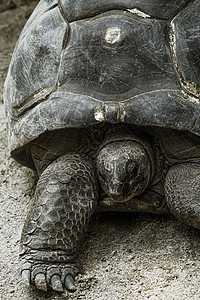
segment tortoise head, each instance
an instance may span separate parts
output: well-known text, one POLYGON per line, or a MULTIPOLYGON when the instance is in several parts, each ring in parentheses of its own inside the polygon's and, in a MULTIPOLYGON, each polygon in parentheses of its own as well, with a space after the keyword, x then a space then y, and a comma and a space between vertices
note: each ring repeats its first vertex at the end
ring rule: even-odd
POLYGON ((129 200, 134 197, 141 194, 145 190, 148 185, 151 178, 152 173, 151 166, 151 158, 143 145, 135 141, 116 141, 106 144, 100 151, 97 158, 97 167, 99 179, 102 187, 105 193, 114 201, 119 202, 123 202, 129 200))

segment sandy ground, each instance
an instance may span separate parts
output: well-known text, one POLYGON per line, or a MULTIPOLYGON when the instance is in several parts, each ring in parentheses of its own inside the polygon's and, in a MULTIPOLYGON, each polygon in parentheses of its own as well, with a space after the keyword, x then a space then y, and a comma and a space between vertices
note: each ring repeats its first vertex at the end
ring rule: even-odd
MULTIPOLYGON (((58 294, 53 292, 43 293, 27 287, 22 283, 18 272, 18 250, 21 231, 28 208, 32 198, 36 179, 33 172, 15 163, 9 156, 7 148, 6 129, 3 105, 1 102, 0 107, 0 208, 1 215, 0 220, 0 300, 12 300, 77 299, 108 299, 112 300, 119 299, 200 299, 200 282, 199 263, 200 235, 198 230, 185 226, 171 216, 159 216, 147 214, 135 214, 111 213, 95 215, 80 251, 79 262, 83 266, 82 273, 77 278, 78 290, 73 294, 64 293, 58 294)), ((2 101, 2 88, 12 51, 17 38, 27 18, 36 2, 32 1, 31 6, 24 6, 0 13, 0 96, 2 101)))

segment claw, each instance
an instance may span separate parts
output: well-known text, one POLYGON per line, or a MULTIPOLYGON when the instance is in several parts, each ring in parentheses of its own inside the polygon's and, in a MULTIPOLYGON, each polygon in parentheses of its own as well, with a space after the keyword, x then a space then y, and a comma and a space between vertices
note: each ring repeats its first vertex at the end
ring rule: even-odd
POLYGON ((35 284, 38 289, 45 291, 47 291, 47 285, 45 275, 41 273, 40 273, 36 275, 35 280, 35 284))
POLYGON ((63 287, 59 276, 58 275, 54 275, 51 279, 51 285, 53 289, 54 290, 58 292, 63 292, 63 287))
POLYGON ((65 287, 66 287, 68 291, 73 292, 75 292, 77 288, 76 287, 74 281, 74 280, 71 274, 68 274, 65 279, 65 287))
POLYGON ((30 282, 31 274, 30 270, 23 270, 21 274, 23 280, 26 285, 30 285, 30 282))

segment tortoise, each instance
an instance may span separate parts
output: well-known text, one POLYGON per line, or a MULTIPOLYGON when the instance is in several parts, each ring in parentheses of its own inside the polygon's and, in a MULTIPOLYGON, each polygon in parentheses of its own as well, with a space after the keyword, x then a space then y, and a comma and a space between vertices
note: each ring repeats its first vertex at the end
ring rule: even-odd
POLYGON ((171 213, 181 221, 193 227, 200 228, 200 207, 199 188, 200 166, 200 123, 199 119, 200 107, 199 99, 200 67, 200 30, 199 25, 200 5, 199 1, 178 0, 113 0, 107 1, 71 0, 41 0, 30 17, 21 34, 13 55, 5 84, 4 95, 8 128, 8 137, 11 156, 22 164, 36 170, 39 177, 32 206, 25 223, 21 239, 20 260, 22 278, 39 289, 61 291, 65 288, 71 292, 75 291, 75 277, 78 272, 75 255, 91 217, 95 211, 124 211, 160 213, 171 213))

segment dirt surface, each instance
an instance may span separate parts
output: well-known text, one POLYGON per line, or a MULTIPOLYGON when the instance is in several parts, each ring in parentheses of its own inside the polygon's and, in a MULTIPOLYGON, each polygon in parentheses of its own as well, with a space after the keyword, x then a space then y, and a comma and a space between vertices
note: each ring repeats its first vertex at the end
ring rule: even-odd
MULTIPOLYGON (((79 262, 83 266, 82 273, 77 278, 78 290, 73 294, 64 293, 58 294, 53 292, 43 293, 27 287, 22 283, 18 272, 18 248, 22 228, 33 194, 36 178, 32 171, 19 165, 10 158, 7 148, 6 129, 3 105, 1 102, 0 107, 0 151, 1 155, 0 168, 0 210, 1 214, 0 223, 0 299, 5 300, 54 299, 113 299, 200 299, 200 277, 199 268, 200 258, 199 254, 200 244, 200 234, 198 230, 185 226, 171 216, 159 216, 147 214, 127 214, 111 213, 95 215, 80 251, 79 262)), ((31 4, 0 12, 0 96, 2 101, 2 88, 6 73, 14 46, 21 30, 36 1, 26 2, 31 4)), ((21 1, 12 1, 17 3, 21 1)))
POLYGON ((0 12, 3 11, 10 9, 16 8, 21 6, 25 6, 23 5, 28 4, 30 8, 34 6, 36 2, 35 0, 1 0, 0 3, 0 12))

